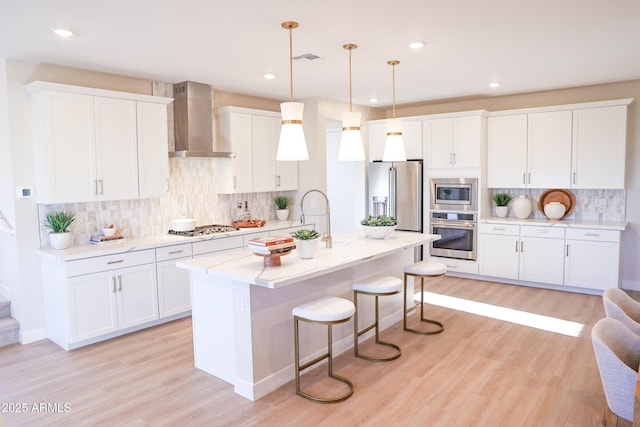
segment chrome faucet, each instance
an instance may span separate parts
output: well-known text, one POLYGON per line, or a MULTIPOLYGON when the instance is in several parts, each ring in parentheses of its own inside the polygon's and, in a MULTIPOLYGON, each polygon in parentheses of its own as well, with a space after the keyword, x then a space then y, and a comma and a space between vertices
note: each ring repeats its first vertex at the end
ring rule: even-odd
POLYGON ((308 191, 303 195, 300 203, 301 215, 300 222, 305 225, 305 216, 303 206, 305 197, 310 193, 314 192, 318 192, 325 198, 326 202, 326 214, 325 212, 326 220, 326 234, 322 238, 326 243, 326 248, 332 248, 331 226, 330 223, 330 207, 328 198, 325 193, 319 190, 313 189, 308 191))

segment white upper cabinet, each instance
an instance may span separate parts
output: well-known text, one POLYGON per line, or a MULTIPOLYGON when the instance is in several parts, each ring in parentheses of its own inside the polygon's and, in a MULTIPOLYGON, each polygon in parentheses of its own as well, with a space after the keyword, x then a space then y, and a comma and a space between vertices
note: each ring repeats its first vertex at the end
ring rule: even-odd
POLYGON ((298 186, 298 162, 282 162, 276 161, 276 156, 281 122, 279 114, 274 112, 232 107, 224 107, 216 110, 218 143, 235 153, 236 157, 232 159, 217 159, 217 172, 216 181, 217 191, 224 194, 296 190, 298 186))
POLYGON ((141 198, 161 197, 167 194, 169 190, 169 167, 167 154, 169 150, 168 145, 167 110, 166 105, 146 102, 137 102, 137 132, 139 193, 141 198))
POLYGON ((527 173, 526 185, 530 188, 568 188, 570 184, 571 147, 572 131, 572 112, 568 110, 551 112, 533 113, 528 115, 527 173))
POLYGON ((38 203, 69 203, 102 200, 122 200, 156 196, 166 193, 168 173, 168 139, 166 105, 173 99, 57 84, 34 82, 24 87, 31 95, 34 129, 37 183, 36 196, 38 203), (153 191, 151 183, 157 188, 153 191))
POLYGON ((581 109, 573 111, 573 144, 571 188, 623 189, 625 186, 625 160, 627 113, 627 105, 619 105, 596 108, 581 109))
POLYGON ((488 118, 487 166, 487 179, 488 187, 505 188, 524 188, 526 184, 526 170, 527 164, 526 160, 527 148, 527 114, 518 114, 516 115, 494 116, 488 118))
MULTIPOLYGON (((414 160, 423 159, 422 138, 422 124, 421 120, 411 119, 413 120, 401 119, 402 123, 403 143, 404 143, 407 159, 414 160)), ((383 156, 384 146, 386 139, 386 119, 367 122, 367 131, 369 142, 369 152, 368 161, 381 161, 383 156)))
POLYGON ((480 114, 466 117, 453 117, 424 120, 425 153, 427 153, 428 168, 480 168, 482 163, 482 154, 486 132, 486 118, 480 114))
POLYGON ((624 178, 627 106, 632 99, 618 100, 494 113, 488 120, 487 181, 489 188, 585 188, 624 189, 624 178))

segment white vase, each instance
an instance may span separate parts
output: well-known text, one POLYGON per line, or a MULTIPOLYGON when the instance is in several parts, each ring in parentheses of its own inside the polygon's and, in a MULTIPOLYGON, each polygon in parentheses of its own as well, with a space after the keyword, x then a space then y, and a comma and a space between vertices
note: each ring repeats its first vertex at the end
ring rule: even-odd
POLYGON ((289 211, 288 209, 277 209, 276 211, 276 215, 278 220, 283 221, 288 219, 289 211))
POLYGON ((59 250, 66 249, 70 247, 72 243, 72 234, 69 232, 55 233, 51 232, 49 235, 50 244, 51 248, 59 250))
POLYGON ((512 205, 512 209, 516 218, 521 219, 525 219, 529 217, 532 211, 533 207, 531 200, 527 196, 523 195, 519 195, 519 197, 515 199, 512 205))
POLYGON ((297 239, 295 240, 296 246, 295 252, 298 257, 302 259, 309 259, 313 258, 317 248, 319 239, 314 239, 305 240, 297 239))
POLYGON ((564 215, 566 211, 566 207, 562 203, 558 202, 551 202, 546 204, 545 204, 543 209, 546 216, 551 220, 560 220, 564 215))
POLYGON ((504 218, 507 216, 509 208, 508 206, 495 206, 495 215, 500 218, 504 218))

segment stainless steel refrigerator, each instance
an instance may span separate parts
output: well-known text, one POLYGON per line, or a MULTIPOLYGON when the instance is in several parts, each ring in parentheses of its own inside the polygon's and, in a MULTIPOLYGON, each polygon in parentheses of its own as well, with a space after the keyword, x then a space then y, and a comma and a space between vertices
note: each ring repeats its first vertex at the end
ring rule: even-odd
POLYGON ((368 182, 368 196, 369 200, 368 215, 374 215, 383 214, 394 217, 398 220, 397 230, 423 232, 422 198, 423 166, 421 159, 404 162, 381 162, 377 161, 369 163, 368 182))

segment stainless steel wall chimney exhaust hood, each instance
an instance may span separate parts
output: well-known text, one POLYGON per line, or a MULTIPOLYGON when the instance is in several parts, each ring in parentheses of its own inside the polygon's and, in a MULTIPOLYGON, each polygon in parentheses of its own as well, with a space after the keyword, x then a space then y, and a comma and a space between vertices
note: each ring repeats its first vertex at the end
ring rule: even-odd
POLYGON ((235 157, 235 153, 226 151, 218 151, 215 146, 212 125, 212 106, 211 85, 187 81, 180 83, 174 84, 174 117, 175 151, 169 153, 169 157, 214 157, 231 158, 235 157))

